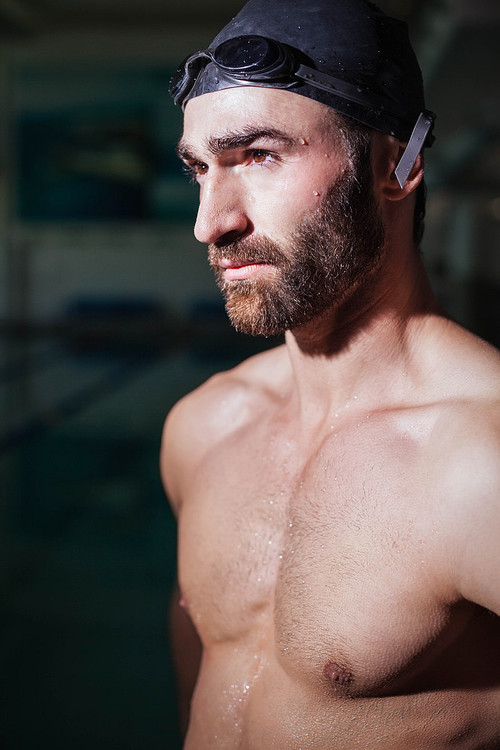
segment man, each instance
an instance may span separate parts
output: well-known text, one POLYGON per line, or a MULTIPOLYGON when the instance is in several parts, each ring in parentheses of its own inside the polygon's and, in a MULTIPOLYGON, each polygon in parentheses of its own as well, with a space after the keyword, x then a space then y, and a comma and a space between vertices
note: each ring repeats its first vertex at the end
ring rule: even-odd
POLYGON ((285 332, 285 343, 213 378, 174 407, 166 422, 162 451, 162 476, 179 524, 179 607, 172 614, 183 698, 190 711, 185 749, 302 750, 500 748, 499 424, 500 362, 497 352, 446 318, 431 293, 418 253, 422 215, 423 145, 431 145, 433 117, 424 107, 420 73, 401 23, 387 18, 364 0, 251 0, 205 51, 189 57, 172 82, 171 92, 186 114, 179 154, 201 188, 195 236, 209 246, 209 256, 234 326, 253 335, 285 332))

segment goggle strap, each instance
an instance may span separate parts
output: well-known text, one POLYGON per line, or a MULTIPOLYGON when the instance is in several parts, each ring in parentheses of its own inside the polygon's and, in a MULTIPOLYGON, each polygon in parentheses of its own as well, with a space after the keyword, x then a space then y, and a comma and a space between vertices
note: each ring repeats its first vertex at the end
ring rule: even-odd
MULTIPOLYGON (((309 67, 302 63, 295 72, 294 75, 310 85, 315 87, 337 95, 341 98, 371 109, 377 109, 372 99, 369 95, 365 96, 361 88, 309 67)), ((384 104, 383 108, 384 112, 400 120, 401 116, 394 112, 392 112, 384 104)))
POLYGON ((419 116, 413 130, 405 150, 394 172, 400 186, 402 190, 417 158, 424 145, 429 132, 433 123, 433 118, 428 112, 424 111, 419 116))

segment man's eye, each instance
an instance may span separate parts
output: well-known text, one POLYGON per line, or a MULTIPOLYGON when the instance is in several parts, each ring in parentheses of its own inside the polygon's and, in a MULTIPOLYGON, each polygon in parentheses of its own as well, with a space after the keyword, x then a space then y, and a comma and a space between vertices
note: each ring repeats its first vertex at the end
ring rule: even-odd
POLYGON ((267 160, 270 155, 271 154, 267 151, 261 150, 253 150, 252 155, 254 163, 263 163, 267 160))
POLYGON ((208 166, 203 163, 194 163, 192 164, 184 164, 183 171, 187 174, 191 181, 195 181, 201 176, 205 175, 208 170, 208 166))

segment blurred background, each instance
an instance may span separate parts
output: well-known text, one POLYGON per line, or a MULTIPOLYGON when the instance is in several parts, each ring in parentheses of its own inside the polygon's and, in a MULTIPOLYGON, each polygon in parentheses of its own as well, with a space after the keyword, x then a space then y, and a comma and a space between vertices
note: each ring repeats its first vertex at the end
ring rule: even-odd
MULTIPOLYGON (((231 0, 0 0, 0 610, 0 744, 7 750, 32 748, 134 750, 179 747, 165 616, 175 564, 175 529, 159 481, 157 466, 162 423, 172 403, 216 371, 229 367, 269 343, 234 334, 229 325, 206 262, 206 250, 192 238, 197 192, 183 176, 173 151, 181 129, 181 118, 166 94, 168 82, 180 59, 205 45, 242 5, 231 0)), ((423 250, 434 288, 451 315, 498 346, 499 342, 500 232, 500 2, 494 0, 380 0, 382 9, 407 21, 426 81, 428 106, 438 113, 435 147, 428 153, 428 215, 423 250)))

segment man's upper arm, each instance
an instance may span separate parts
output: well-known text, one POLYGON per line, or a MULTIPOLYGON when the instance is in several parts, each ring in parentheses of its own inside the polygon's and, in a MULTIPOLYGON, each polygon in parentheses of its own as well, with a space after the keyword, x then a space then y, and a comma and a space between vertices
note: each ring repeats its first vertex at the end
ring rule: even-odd
POLYGON ((178 511, 181 498, 185 497, 191 481, 204 457, 224 439, 228 439, 232 433, 254 416, 256 408, 255 389, 249 388, 249 378, 240 375, 244 363, 231 371, 219 373, 213 376, 197 389, 180 400, 173 408, 167 417, 163 431, 160 464, 162 480, 174 511, 178 511))
POLYGON ((178 496, 179 490, 177 485, 176 476, 180 468, 176 457, 178 448, 177 443, 177 434, 178 428, 176 423, 177 421, 175 414, 175 406, 167 417, 163 429, 160 454, 160 472, 162 481, 165 491, 174 511, 177 515, 179 498, 178 496))
POLYGON ((184 481, 194 457, 195 439, 196 431, 193 422, 193 412, 195 405, 191 403, 194 399, 193 394, 189 394, 178 402, 170 411, 165 421, 162 436, 160 456, 160 472, 164 488, 173 510, 177 515, 184 490, 184 481))
POLYGON ((197 467, 208 450, 216 443, 221 432, 220 416, 224 411, 221 407, 221 397, 228 394, 227 379, 222 373, 212 377, 201 386, 177 402, 166 418, 162 436, 160 456, 160 471, 164 487, 173 509, 177 514, 181 501, 188 491, 190 481, 196 473, 197 467))
POLYGON ((457 495, 462 497, 463 507, 458 510, 458 518, 460 526, 460 543, 457 556, 457 566, 460 573, 460 593, 467 599, 500 615, 500 430, 490 430, 491 425, 485 425, 485 430, 470 447, 468 459, 458 478, 457 495))

